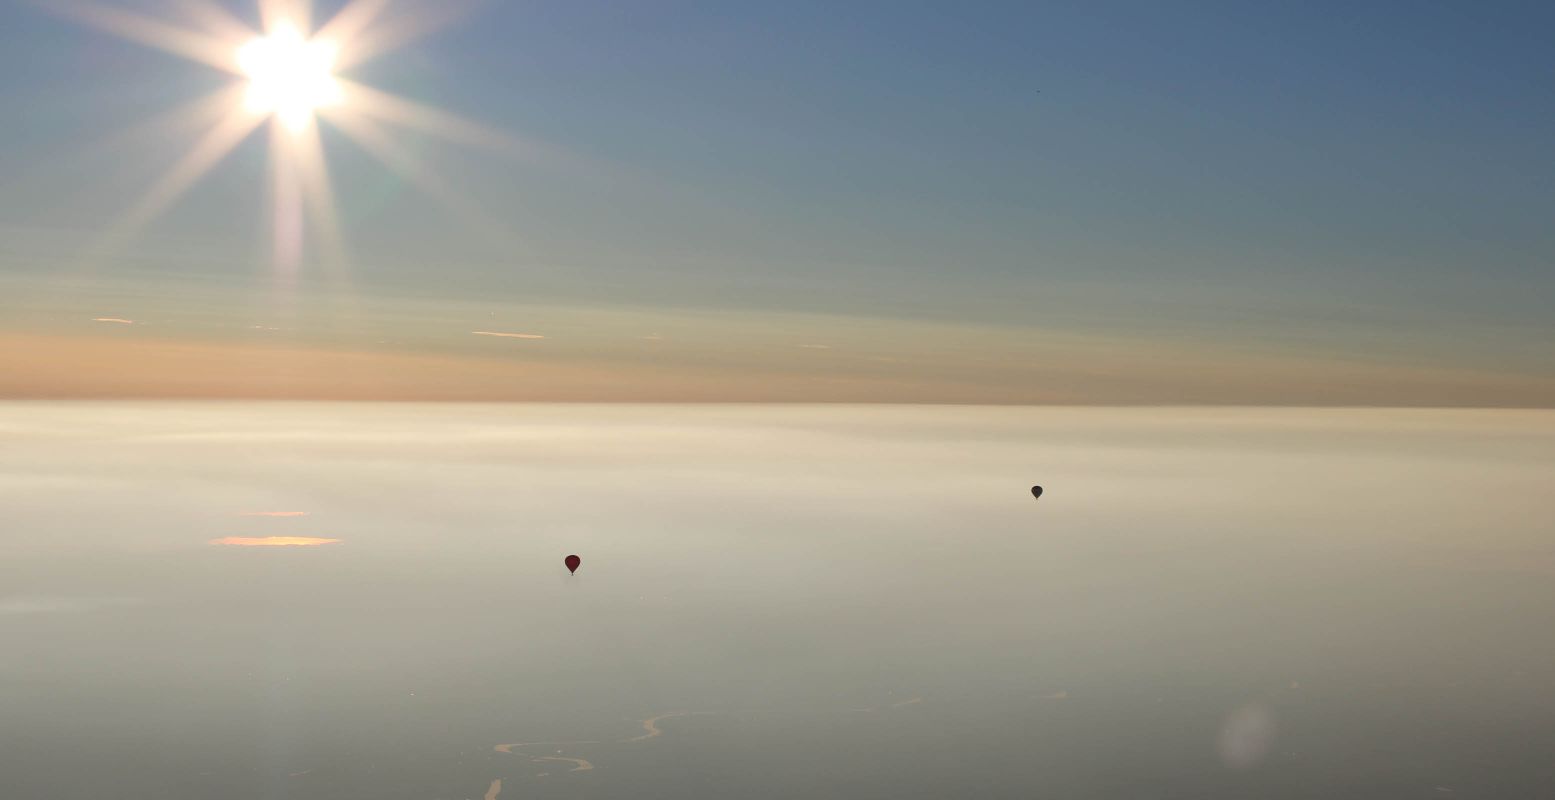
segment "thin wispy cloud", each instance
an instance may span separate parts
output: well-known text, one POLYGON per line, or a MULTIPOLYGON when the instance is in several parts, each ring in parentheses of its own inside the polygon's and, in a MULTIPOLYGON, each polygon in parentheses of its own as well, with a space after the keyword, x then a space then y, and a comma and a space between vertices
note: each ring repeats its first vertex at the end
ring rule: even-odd
POLYGON ((135 321, 121 318, 111 318, 104 317, 100 318, 94 318, 90 321, 101 323, 106 323, 128 325, 136 324, 135 321))
POLYGON ((218 546, 245 547, 312 547, 340 543, 341 539, 309 537, 283 536, 259 537, 248 537, 230 536, 210 540, 210 544, 218 546))
POLYGON ((501 332, 490 331, 471 331, 470 334, 477 335, 506 338, 529 339, 534 340, 548 338, 543 335, 527 333, 501 332))
POLYGON ((830 345, 822 344, 800 344, 799 347, 805 349, 827 350, 832 349, 830 345))

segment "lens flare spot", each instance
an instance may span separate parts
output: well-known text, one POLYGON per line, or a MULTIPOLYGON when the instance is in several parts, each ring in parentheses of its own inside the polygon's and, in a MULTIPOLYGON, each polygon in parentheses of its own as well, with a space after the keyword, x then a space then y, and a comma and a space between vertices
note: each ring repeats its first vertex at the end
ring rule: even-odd
POLYGON ((1243 706, 1230 713, 1223 721, 1217 742, 1217 750, 1224 764, 1232 769, 1248 769, 1262 762, 1269 752, 1275 737, 1275 721, 1269 709, 1262 704, 1252 703, 1243 706))
POLYGON ((243 537, 231 536, 211 540, 210 544, 220 546, 247 547, 311 547, 339 543, 341 539, 308 537, 284 536, 256 537, 243 537))

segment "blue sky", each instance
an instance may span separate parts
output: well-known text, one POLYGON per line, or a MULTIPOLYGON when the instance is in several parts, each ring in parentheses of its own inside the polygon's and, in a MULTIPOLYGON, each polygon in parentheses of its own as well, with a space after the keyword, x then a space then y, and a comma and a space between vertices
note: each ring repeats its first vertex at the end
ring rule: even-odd
MULTIPOLYGON (((788 314, 1006 327, 1016 339, 1035 330, 1198 344, 1245 341, 1273 355, 1491 371, 1541 381, 1552 372, 1555 290, 1555 49, 1548 44, 1555 8, 1539 3, 655 3, 486 3, 460 22, 348 73, 362 82, 498 128, 537 145, 531 158, 509 159, 412 135, 405 145, 500 229, 484 231, 430 199, 325 126, 328 160, 353 257, 353 291, 364 297, 788 314)), ((78 256, 71 246, 105 224, 188 144, 173 138, 94 151, 93 143, 229 80, 218 72, 18 4, 0 10, 0 97, 14 121, 0 128, 0 268, 23 282, 49 282, 78 256)), ((112 277, 232 281, 235 293, 264 283, 266 137, 258 133, 115 258, 112 277)), ((299 292, 324 292, 304 265, 299 292)), ((430 4, 400 3, 403 15, 423 14, 430 4)), ((154 12, 177 4, 135 3, 154 12)))

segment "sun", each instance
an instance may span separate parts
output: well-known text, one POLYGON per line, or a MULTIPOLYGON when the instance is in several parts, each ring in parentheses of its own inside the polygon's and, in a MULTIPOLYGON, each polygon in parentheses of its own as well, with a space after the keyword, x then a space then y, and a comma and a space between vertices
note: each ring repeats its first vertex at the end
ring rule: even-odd
POLYGON ((506 133, 350 79, 350 71, 458 18, 446 9, 464 3, 423 3, 402 12, 393 0, 347 0, 321 25, 314 25, 313 0, 258 0, 259 30, 213 0, 182 0, 162 4, 170 16, 161 17, 91 0, 52 0, 40 5, 98 29, 231 74, 237 79, 217 91, 157 117, 153 129, 184 137, 190 123, 205 128, 145 192, 101 233, 90 247, 92 261, 117 251, 185 194, 251 134, 269 122, 273 257, 276 276, 287 282, 305 262, 314 263, 345 284, 349 256, 327 164, 320 121, 448 208, 456 219, 475 222, 482 230, 501 230, 479 206, 463 199, 419 154, 399 141, 395 129, 410 130, 506 158, 529 149, 506 133))
POLYGON ((267 36, 253 39, 238 49, 237 58, 240 69, 249 80, 244 106, 251 112, 275 116, 288 131, 300 132, 312 123, 316 110, 338 104, 343 96, 340 84, 332 73, 337 55, 337 48, 328 42, 304 39, 298 28, 290 21, 281 21, 272 28, 267 36))

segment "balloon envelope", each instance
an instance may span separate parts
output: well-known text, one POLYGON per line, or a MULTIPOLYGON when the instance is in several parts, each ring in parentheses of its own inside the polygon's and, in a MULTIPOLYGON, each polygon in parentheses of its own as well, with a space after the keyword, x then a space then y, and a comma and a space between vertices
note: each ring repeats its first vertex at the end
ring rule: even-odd
POLYGON ((1034 498, 1040 498, 1043 493, 1043 488, 1039 485, 1031 487, 1031 492, 1034 498))
POLYGON ((575 573, 581 563, 580 557, 576 555, 569 555, 563 560, 570 573, 575 573))

